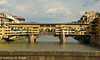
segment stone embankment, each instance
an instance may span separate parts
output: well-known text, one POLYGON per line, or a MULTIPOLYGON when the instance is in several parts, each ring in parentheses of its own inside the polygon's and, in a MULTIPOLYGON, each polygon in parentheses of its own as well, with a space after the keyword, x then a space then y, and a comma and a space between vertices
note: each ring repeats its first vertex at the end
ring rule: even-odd
POLYGON ((0 60, 100 60, 100 52, 98 51, 0 51, 0 60))

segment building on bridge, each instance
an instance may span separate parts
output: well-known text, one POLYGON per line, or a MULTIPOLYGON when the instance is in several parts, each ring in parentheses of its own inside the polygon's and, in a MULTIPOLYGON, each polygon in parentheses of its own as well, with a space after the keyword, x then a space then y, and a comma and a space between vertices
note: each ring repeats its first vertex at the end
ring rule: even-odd
POLYGON ((5 17, 4 13, 0 13, 0 18, 3 17, 1 18, 5 17))
POLYGON ((20 17, 13 15, 10 14, 6 15, 6 18, 12 19, 14 21, 11 23, 24 23, 25 19, 24 18, 20 18, 20 17))
POLYGON ((88 36, 88 26, 90 25, 86 24, 79 24, 65 23, 14 23, 10 24, 1 24, 1 26, 0 30, 1 30, 0 34, 1 38, 9 38, 13 36, 27 36, 29 40, 29 42, 34 42, 38 37, 43 36, 52 36, 56 37, 60 39, 60 42, 65 42, 65 39, 70 36, 88 36))
POLYGON ((2 37, 8 38, 8 34, 9 35, 11 30, 9 26, 6 24, 0 24, 0 38, 4 38, 2 37))
POLYGON ((18 17, 10 14, 6 15, 4 13, 0 13, 0 23, 24 23, 25 19, 23 18, 18 17))
POLYGON ((88 11, 80 18, 80 22, 77 23, 79 23, 88 24, 95 19, 96 15, 97 12, 93 11, 88 11))

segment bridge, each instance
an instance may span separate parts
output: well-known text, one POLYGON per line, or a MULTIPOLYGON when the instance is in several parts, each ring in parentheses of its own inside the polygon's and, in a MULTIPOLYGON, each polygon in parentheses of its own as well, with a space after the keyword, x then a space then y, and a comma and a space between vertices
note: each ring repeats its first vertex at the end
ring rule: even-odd
POLYGON ((43 36, 52 36, 56 37, 60 39, 60 42, 65 42, 65 39, 69 37, 70 36, 89 36, 89 31, 88 33, 89 27, 89 25, 88 24, 84 24, 72 23, 13 23, 9 24, 1 24, 0 29, 1 33, 0 31, 0 37, 7 38, 9 38, 13 36, 27 36, 29 42, 35 42, 38 37, 43 36))

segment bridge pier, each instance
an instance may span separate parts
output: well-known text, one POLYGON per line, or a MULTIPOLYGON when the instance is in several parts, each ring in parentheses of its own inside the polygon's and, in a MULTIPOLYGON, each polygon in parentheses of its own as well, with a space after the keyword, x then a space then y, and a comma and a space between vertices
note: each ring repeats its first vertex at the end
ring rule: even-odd
POLYGON ((35 36, 32 34, 33 35, 29 35, 28 40, 29 43, 32 43, 33 42, 34 44, 35 40, 35 36))
POLYGON ((65 34, 64 29, 62 29, 60 39, 61 44, 62 43, 66 42, 65 34))
POLYGON ((65 35, 61 35, 60 38, 60 42, 62 43, 66 42, 66 40, 65 35))

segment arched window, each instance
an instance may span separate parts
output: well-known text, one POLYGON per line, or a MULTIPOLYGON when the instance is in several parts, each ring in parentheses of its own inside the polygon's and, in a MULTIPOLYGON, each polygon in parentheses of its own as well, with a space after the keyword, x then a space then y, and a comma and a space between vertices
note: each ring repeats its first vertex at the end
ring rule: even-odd
POLYGON ((45 31, 45 33, 50 33, 50 29, 48 27, 45 31))
POLYGON ((51 32, 54 33, 55 33, 55 29, 51 29, 51 32))
POLYGON ((42 27, 40 30, 40 33, 44 33, 44 29, 42 27))

